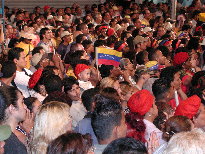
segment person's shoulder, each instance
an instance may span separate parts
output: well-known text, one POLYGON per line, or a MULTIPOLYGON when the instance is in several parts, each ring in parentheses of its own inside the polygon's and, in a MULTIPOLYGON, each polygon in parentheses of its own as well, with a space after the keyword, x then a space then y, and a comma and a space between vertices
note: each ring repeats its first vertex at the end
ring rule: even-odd
POLYGON ((18 139, 14 133, 12 133, 10 137, 5 141, 5 147, 4 145, 5 153, 6 154, 27 154, 27 151, 25 145, 18 139))
POLYGON ((32 71, 26 68, 23 69, 28 73, 32 75, 34 73, 32 71))

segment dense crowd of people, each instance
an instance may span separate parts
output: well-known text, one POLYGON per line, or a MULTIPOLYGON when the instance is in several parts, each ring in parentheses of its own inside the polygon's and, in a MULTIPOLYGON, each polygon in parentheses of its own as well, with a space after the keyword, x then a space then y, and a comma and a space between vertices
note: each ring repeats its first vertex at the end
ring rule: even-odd
POLYGON ((200 0, 193 0, 192 4, 188 6, 180 1, 178 1, 176 19, 171 19, 171 8, 170 3, 156 3, 145 1, 141 4, 128 1, 124 5, 108 2, 101 4, 86 5, 83 9, 75 2, 71 7, 59 8, 51 7, 47 5, 42 8, 38 6, 31 12, 20 9, 13 8, 12 12, 8 7, 4 7, 5 17, 5 30, 1 24, 0 37, 1 48, 0 65, 0 154, 95 154, 205 154, 205 104, 205 23, 204 6, 200 0), (103 56, 104 60, 99 63, 99 58, 103 56))

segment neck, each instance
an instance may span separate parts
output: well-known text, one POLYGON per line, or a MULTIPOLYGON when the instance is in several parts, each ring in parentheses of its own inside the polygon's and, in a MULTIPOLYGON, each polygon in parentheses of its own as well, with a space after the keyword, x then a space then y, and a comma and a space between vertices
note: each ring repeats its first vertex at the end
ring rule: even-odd
POLYGON ((102 141, 99 141, 100 146, 101 145, 105 145, 108 144, 114 140, 116 139, 110 138, 108 139, 106 139, 102 141))
POLYGON ((12 82, 13 78, 1 78, 0 80, 7 85, 10 86, 11 82, 12 82))
POLYGON ((42 41, 46 43, 48 43, 50 40, 44 38, 42 41))
POLYGON ((144 84, 144 80, 143 79, 139 79, 136 84, 138 87, 139 88, 141 88, 138 90, 141 90, 144 84))
POLYGON ((14 132, 15 131, 18 124, 19 123, 15 120, 13 119, 9 119, 3 124, 9 125, 11 127, 11 131, 14 132))
POLYGON ((96 87, 99 81, 94 81, 90 80, 91 84, 95 87, 96 87))
POLYGON ((149 113, 147 113, 144 118, 145 119, 153 123, 153 122, 155 118, 154 116, 153 118, 152 114, 150 117, 149 113))
POLYGON ((18 65, 17 67, 17 71, 21 72, 22 71, 22 67, 21 69, 18 65))
POLYGON ((63 42, 64 45, 68 45, 70 43, 66 42, 63 42))

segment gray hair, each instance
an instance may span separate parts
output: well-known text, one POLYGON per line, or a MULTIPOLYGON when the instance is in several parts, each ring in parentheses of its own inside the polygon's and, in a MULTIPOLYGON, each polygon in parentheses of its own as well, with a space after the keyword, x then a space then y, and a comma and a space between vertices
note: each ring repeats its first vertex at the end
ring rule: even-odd
POLYGON ((203 130, 199 129, 193 129, 193 130, 188 132, 184 132, 178 133, 172 137, 168 143, 167 147, 163 154, 201 154, 205 153, 205 145, 204 147, 205 139, 205 133, 203 130))

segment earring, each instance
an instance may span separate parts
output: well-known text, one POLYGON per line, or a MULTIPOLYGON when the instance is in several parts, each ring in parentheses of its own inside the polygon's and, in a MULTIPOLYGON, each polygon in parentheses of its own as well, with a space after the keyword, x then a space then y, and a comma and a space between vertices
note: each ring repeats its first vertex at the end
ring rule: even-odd
POLYGON ((148 115, 150 118, 152 116, 149 112, 148 115))

